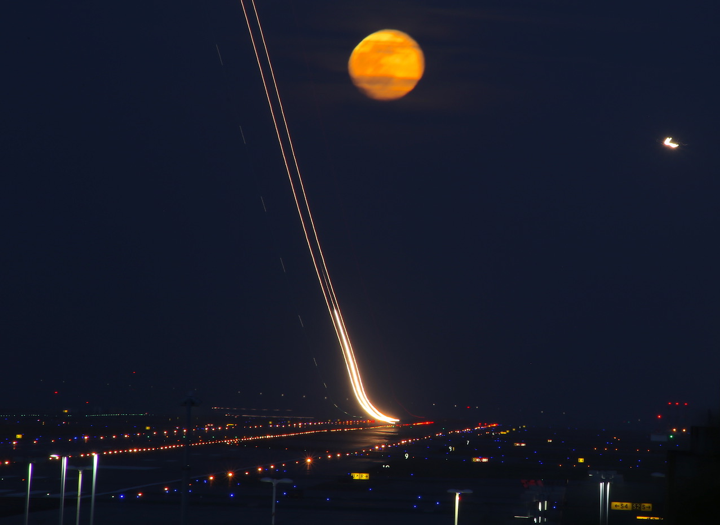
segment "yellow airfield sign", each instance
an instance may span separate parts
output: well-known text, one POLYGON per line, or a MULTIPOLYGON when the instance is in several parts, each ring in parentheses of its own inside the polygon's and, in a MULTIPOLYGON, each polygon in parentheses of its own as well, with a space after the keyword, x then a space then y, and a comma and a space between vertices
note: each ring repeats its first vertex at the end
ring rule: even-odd
POLYGON ((624 510, 643 511, 647 512, 652 511, 652 503, 644 503, 622 502, 611 502, 611 510, 624 510))

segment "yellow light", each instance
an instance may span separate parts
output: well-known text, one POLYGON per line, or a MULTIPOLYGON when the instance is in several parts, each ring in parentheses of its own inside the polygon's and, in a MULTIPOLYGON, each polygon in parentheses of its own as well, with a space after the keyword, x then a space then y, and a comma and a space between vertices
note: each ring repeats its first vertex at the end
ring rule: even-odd
POLYGON ((676 148, 680 145, 672 142, 672 137, 667 137, 663 143, 664 145, 674 149, 675 148, 676 148))
POLYGON ((340 311, 336 307, 333 311, 334 326, 340 342, 353 390, 358 401, 365 410, 367 414, 376 419, 389 423, 393 423, 399 421, 398 419, 386 416, 378 411, 370 402, 364 389, 358 366, 355 357, 340 311))

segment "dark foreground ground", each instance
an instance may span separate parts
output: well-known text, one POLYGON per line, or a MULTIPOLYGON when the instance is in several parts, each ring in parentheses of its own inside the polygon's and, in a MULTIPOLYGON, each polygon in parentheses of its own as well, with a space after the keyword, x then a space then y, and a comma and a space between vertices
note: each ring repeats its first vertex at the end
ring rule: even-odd
MULTIPOLYGON (((598 472, 614 473, 611 501, 645 504, 647 510, 610 511, 612 524, 638 523, 638 517, 663 517, 665 450, 642 435, 620 436, 608 431, 583 431, 575 429, 471 428, 443 423, 414 429, 374 429, 275 439, 248 445, 211 445, 193 450, 187 524, 268 524, 271 516, 272 485, 261 481, 261 477, 292 478, 292 483, 278 485, 276 524, 345 523, 381 525, 387 523, 452 523, 456 501, 449 489, 473 490, 461 499, 459 523, 492 524, 533 523, 535 519, 578 525, 598 523, 598 472), (351 473, 367 474, 370 479, 352 479, 351 473)), ((94 524, 158 525, 180 523, 180 450, 101 458, 94 524)), ((33 488, 29 525, 59 523, 57 464, 39 466, 33 488)), ((23 477, 16 471, 6 471, 0 490, 0 525, 24 524, 23 477)), ((75 523, 77 472, 69 473, 64 523, 75 523)), ((89 523, 90 501, 86 498, 81 501, 80 523, 89 523)), ((90 473, 86 471, 83 494, 88 494, 90 473)))

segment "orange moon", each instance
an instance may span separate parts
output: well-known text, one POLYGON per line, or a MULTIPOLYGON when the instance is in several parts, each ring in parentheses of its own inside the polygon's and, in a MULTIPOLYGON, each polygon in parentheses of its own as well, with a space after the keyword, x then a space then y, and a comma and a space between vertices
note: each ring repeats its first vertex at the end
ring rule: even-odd
POLYGON ((373 99, 386 101, 401 98, 413 89, 424 73, 424 55, 418 43, 407 34, 397 30, 385 29, 371 34, 365 38, 356 46, 351 55, 348 64, 348 71, 354 85, 364 94, 373 99))

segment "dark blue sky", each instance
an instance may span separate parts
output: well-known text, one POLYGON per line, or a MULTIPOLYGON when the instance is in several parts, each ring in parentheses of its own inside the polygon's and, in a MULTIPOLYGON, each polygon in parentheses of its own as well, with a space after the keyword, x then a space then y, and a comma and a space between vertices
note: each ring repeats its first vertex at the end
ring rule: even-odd
MULTIPOLYGON (((586 5, 575 2, 259 1, 258 6, 328 265, 374 402, 395 416, 448 414, 455 405, 480 407, 467 412, 480 419, 597 422, 648 419, 667 401, 688 401, 698 410, 717 405, 720 331, 718 171, 716 44, 711 7, 676 5, 666 8, 650 2, 586 5), (426 73, 414 91, 400 101, 381 103, 365 99, 347 78, 346 63, 352 48, 367 34, 383 28, 400 29, 414 37, 425 51, 426 73), (686 144, 673 152, 660 145, 667 135, 686 144)), ((302 237, 238 1, 113 4, 89 2, 30 2, 1 9, 3 64, 1 138, 1 335, 5 364, 0 390, 8 408, 89 407, 172 410, 186 391, 196 387, 204 405, 314 410, 360 414, 349 396, 342 360, 302 237)))

